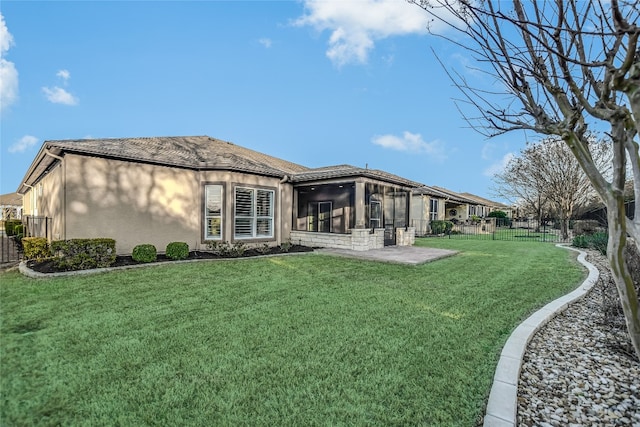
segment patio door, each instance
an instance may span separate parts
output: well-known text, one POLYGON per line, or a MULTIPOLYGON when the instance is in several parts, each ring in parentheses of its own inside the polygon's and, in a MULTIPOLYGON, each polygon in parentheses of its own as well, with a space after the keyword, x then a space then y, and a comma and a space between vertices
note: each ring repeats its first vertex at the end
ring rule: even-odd
POLYGON ((384 226, 385 230, 384 239, 384 246, 396 245, 396 229, 408 226, 407 225, 408 201, 407 193, 398 191, 392 191, 384 194, 384 226))
POLYGON ((308 213, 308 231, 311 231, 327 233, 331 233, 332 213, 332 202, 313 202, 309 203, 308 213))

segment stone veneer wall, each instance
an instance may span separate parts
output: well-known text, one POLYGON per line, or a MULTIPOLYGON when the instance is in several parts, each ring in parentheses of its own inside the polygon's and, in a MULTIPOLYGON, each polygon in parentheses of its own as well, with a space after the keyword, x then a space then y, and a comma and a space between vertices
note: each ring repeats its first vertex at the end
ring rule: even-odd
MULTIPOLYGON (((360 251, 383 248, 384 246, 384 229, 380 228, 371 233, 370 229, 352 229, 350 234, 323 233, 299 231, 291 231, 290 236, 292 243, 313 247, 345 249, 360 251)), ((396 246, 410 246, 414 245, 416 231, 415 227, 396 228, 396 246)))
POLYGON ((370 229, 351 229, 351 234, 322 233, 314 232, 298 231, 292 230, 290 234, 291 243, 312 247, 346 249, 360 251, 383 248, 384 246, 384 229, 375 229, 372 234, 370 229))
POLYGON ((406 228, 396 228, 396 246, 413 246, 415 243, 416 227, 408 227, 406 228))

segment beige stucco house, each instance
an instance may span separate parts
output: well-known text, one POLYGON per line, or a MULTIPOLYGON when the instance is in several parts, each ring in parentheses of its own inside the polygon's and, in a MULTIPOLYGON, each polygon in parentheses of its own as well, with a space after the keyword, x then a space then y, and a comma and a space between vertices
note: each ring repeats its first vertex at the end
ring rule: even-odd
POLYGON ((185 137, 130 138, 45 141, 28 170, 18 190, 23 197, 23 214, 35 221, 42 218, 47 226, 46 237, 51 240, 104 237, 115 238, 117 253, 128 254, 139 243, 152 243, 162 252, 168 243, 179 240, 188 243, 191 250, 204 249, 208 241, 242 242, 250 245, 278 245, 287 241, 318 247, 340 247, 358 250, 365 250, 391 244, 408 245, 413 243, 414 232, 409 220, 412 189, 423 185, 382 171, 343 165, 313 169, 206 136, 185 137))

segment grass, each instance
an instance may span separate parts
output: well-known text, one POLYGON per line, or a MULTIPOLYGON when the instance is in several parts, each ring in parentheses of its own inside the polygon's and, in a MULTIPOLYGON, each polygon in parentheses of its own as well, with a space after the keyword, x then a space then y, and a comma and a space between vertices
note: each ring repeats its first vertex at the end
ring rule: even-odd
POLYGON ((483 412, 501 346, 515 326, 535 309, 575 287, 584 275, 571 252, 543 244, 418 238, 418 244, 461 250, 459 255, 417 267, 361 261, 313 254, 246 260, 158 266, 98 275, 39 280, 27 279, 12 271, 0 274, 1 341, 0 425, 476 425, 483 412))

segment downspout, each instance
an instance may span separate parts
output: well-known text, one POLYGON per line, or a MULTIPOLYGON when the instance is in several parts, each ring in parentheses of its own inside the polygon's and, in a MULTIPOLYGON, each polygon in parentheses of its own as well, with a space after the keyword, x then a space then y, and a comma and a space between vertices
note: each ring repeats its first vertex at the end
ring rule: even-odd
POLYGON ((284 223, 284 216, 283 201, 284 197, 283 197, 281 185, 289 181, 289 176, 285 174, 280 180, 278 184, 279 208, 280 225, 278 226, 276 238, 277 240, 276 244, 281 245, 282 243, 282 230, 284 223))
MULTIPOLYGON (((63 157, 54 154, 50 152, 48 148, 45 148, 44 153, 49 156, 60 161, 61 166, 62 170, 61 172, 62 198, 61 204, 62 212, 62 227, 60 239, 64 240, 67 238, 66 233, 66 227, 67 223, 66 218, 66 203, 66 166, 63 157)), ((52 229, 53 227, 53 219, 52 221, 52 229)), ((53 231, 52 236, 53 238, 53 231)))

